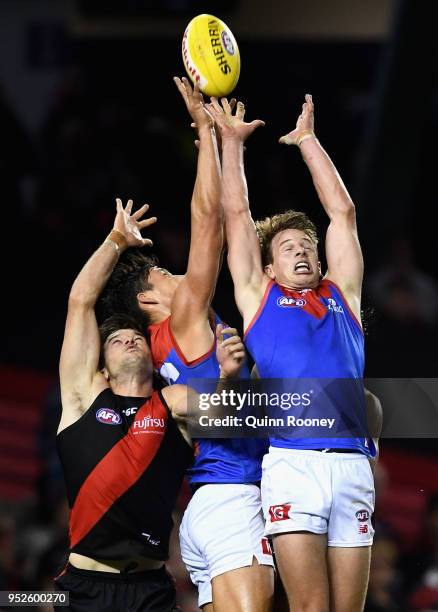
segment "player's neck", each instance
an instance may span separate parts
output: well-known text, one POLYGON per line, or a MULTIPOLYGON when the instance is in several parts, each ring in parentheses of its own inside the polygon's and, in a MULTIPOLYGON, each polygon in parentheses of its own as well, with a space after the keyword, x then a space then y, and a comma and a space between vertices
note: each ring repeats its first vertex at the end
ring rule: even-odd
POLYGON ((283 282, 279 282, 279 280, 275 278, 275 282, 282 288, 288 291, 295 292, 306 291, 317 288, 319 284, 319 281, 317 282, 307 284, 302 286, 298 286, 292 283, 288 283, 287 281, 283 282))
POLYGON ((167 319, 171 315, 171 311, 170 307, 165 306, 160 304, 161 305, 157 305, 157 308, 150 312, 150 318, 151 324, 158 324, 162 322, 167 319))
POLYGON ((133 397, 151 397, 153 390, 152 376, 146 376, 142 373, 121 373, 110 379, 110 385, 113 392, 118 395, 133 397))

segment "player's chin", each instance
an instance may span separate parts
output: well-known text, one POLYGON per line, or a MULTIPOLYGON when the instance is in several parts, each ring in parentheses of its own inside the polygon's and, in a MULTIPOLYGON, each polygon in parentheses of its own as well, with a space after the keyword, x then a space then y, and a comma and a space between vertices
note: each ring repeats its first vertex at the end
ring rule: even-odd
POLYGON ((293 275, 292 281, 294 285, 300 288, 311 288, 316 287, 319 283, 319 273, 318 275, 313 272, 295 272, 293 275))
POLYGON ((131 351, 127 352, 124 358, 124 363, 126 364, 137 363, 141 362, 144 358, 144 354, 139 350, 135 350, 137 351, 131 351))

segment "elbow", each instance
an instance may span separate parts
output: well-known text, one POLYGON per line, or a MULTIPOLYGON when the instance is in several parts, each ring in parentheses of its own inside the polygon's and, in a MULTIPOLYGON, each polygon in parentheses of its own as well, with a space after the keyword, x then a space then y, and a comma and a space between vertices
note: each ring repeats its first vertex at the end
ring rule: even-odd
POLYGON ((210 231, 213 229, 218 232, 223 227, 224 221, 224 212, 221 206, 217 205, 207 212, 202 212, 196 211, 192 212, 192 220, 196 225, 200 231, 210 231))
POLYGON ((321 185, 315 184, 319 199, 330 217, 343 216, 346 218, 355 219, 355 205, 343 184, 336 181, 328 187, 323 188, 321 185))
POLYGON ((355 224, 356 218, 356 209, 354 204, 350 197, 337 197, 332 200, 333 203, 331 205, 327 205, 326 209, 331 219, 337 218, 339 219, 343 219, 349 223, 355 224))
POLYGON ((94 308, 96 301, 96 296, 92 295, 88 292, 80 288, 73 286, 70 292, 68 302, 68 310, 76 310, 90 308, 94 308))
POLYGON ((355 221, 356 217, 356 209, 354 204, 352 200, 349 198, 347 202, 345 202, 345 204, 343 208, 343 213, 347 219, 351 221, 355 221))
POLYGON ((354 203, 344 186, 337 184, 335 187, 333 195, 333 200, 336 204, 336 208, 343 214, 347 217, 354 218, 356 210, 354 203))
POLYGON ((238 217, 249 213, 249 204, 247 199, 241 199, 240 201, 236 201, 232 202, 228 200, 223 200, 222 204, 225 214, 225 218, 231 218, 238 217))

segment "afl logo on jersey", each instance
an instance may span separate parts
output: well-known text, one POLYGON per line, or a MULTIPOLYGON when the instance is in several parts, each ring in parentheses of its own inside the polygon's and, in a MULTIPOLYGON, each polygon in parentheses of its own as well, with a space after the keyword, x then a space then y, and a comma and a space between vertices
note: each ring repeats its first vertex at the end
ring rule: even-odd
POLYGON ((119 425, 122 421, 121 416, 113 410, 108 408, 100 408, 96 413, 96 419, 100 422, 105 424, 114 425, 119 425))
POLYGON ((302 298, 296 299, 292 297, 282 296, 280 296, 277 300, 277 306, 284 308, 288 308, 303 307, 306 305, 306 300, 302 298))

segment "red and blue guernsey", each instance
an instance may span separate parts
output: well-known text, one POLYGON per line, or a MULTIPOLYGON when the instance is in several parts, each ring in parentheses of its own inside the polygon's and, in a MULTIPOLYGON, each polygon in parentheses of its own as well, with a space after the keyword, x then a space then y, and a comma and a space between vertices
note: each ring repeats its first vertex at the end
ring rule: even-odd
MULTIPOLYGON (((364 341, 362 329, 339 288, 330 280, 322 280, 317 288, 291 291, 272 281, 268 284, 263 300, 245 334, 245 343, 256 364, 261 378, 276 379, 362 379, 364 371, 364 341)), ((371 457, 375 454, 374 443, 367 437, 319 437, 295 438, 277 431, 270 436, 271 446, 302 449, 343 448, 354 449, 371 457)), ((342 408, 346 414, 356 411, 364 413, 364 401, 360 397, 353 407, 350 403, 342 408)))
MULTIPOLYGON (((230 483, 239 484, 258 483, 261 479, 261 462, 268 447, 267 440, 251 438, 247 439, 235 438, 237 439, 195 439, 195 458, 193 466, 188 472, 189 481, 193 486, 197 483, 230 483)), ((169 384, 187 384, 189 380, 194 378, 215 379, 219 378, 220 369, 216 356, 215 342, 209 352, 194 361, 187 362, 172 333, 169 318, 160 323, 149 326, 152 356, 155 368, 169 384)), ((249 378, 249 371, 245 365, 241 373, 241 378, 249 378)), ((221 323, 217 318, 215 323, 221 323)))

